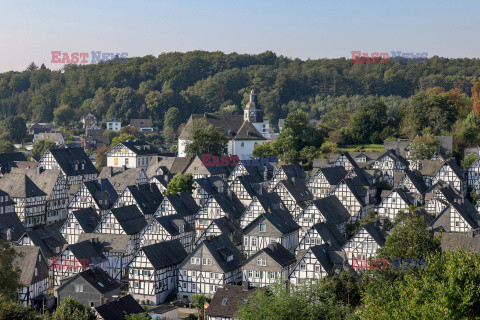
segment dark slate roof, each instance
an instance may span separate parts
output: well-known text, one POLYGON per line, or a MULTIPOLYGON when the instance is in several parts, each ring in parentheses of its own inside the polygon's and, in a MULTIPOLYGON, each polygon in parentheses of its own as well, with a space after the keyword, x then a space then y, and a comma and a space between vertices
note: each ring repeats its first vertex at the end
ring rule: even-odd
POLYGON ((88 156, 82 148, 60 148, 56 149, 49 149, 50 152, 55 159, 62 170, 67 176, 73 176, 87 174, 98 174, 98 172, 88 156), (75 170, 75 165, 78 164, 78 170, 75 170), (81 164, 84 164, 84 170, 81 169, 81 164))
POLYGON ((420 160, 419 162, 420 166, 420 170, 419 170, 423 176, 425 176, 434 177, 445 164, 445 162, 441 160, 420 160))
POLYGON ((292 196, 297 203, 302 203, 308 201, 313 200, 313 196, 312 194, 308 189, 304 182, 299 180, 300 179, 295 179, 293 180, 281 180, 280 182, 287 190, 292 196))
POLYGON ((129 235, 133 235, 138 233, 148 224, 144 216, 139 210, 136 205, 123 206, 125 207, 114 208, 110 209, 110 210, 115 217, 122 228, 125 232, 125 233, 129 235))
POLYGON ((333 274, 335 265, 339 257, 338 256, 335 251, 331 250, 326 244, 322 244, 322 245, 311 246, 309 249, 316 258, 317 260, 322 266, 329 275, 333 274))
POLYGON ((419 171, 415 170, 416 171, 411 171, 407 170, 405 173, 417 190, 422 194, 423 194, 427 191, 428 187, 426 185, 424 180, 423 179, 422 175, 419 171))
POLYGON ((117 300, 112 301, 106 304, 94 308, 103 320, 124 320, 126 315, 146 312, 140 305, 131 295, 127 295, 117 300))
POLYGON ((92 242, 99 251, 103 253, 120 253, 124 254, 127 252, 129 243, 133 236, 121 234, 97 233, 81 233, 78 238, 77 242, 88 241, 92 242))
POLYGON ((102 208, 106 209, 105 206, 100 204, 99 200, 104 198, 105 192, 108 196, 109 200, 109 205, 113 204, 118 200, 118 195, 113 186, 108 179, 99 179, 97 180, 85 181, 84 184, 87 189, 93 197, 98 206, 102 208))
POLYGON ((242 164, 245 169, 250 177, 256 182, 265 182, 271 180, 273 175, 274 167, 270 162, 263 164, 261 160, 255 159, 250 160, 239 160, 238 165, 242 164), (254 165, 256 161, 259 165, 254 165))
POLYGON ((101 219, 97 212, 93 208, 89 207, 89 208, 77 210, 72 212, 78 222, 84 233, 89 233, 93 232, 98 225, 100 223, 101 219))
POLYGON ((460 233, 455 232, 449 233, 451 232, 441 232, 441 248, 444 253, 448 249, 456 251, 460 249, 468 250, 470 249, 477 253, 480 253, 480 238, 478 234, 474 234, 474 232, 460 233))
POLYGON ((196 214, 200 208, 190 192, 184 192, 172 195, 165 196, 178 214, 182 217, 190 216, 196 214))
POLYGON ((87 129, 86 131, 86 135, 85 140, 88 141, 95 141, 103 143, 107 145, 110 144, 110 138, 109 140, 108 136, 104 135, 105 130, 101 129, 87 129))
POLYGON ((88 260, 89 264, 98 261, 106 259, 104 255, 100 251, 91 241, 85 240, 85 241, 74 243, 76 244, 70 244, 66 246, 66 249, 69 249, 75 257, 79 260, 81 259, 88 260))
POLYGON ((283 203, 278 193, 274 192, 262 192, 262 194, 260 195, 256 195, 256 197, 260 204, 266 212, 267 211, 268 211, 269 206, 270 208, 275 210, 279 210, 283 207, 283 203))
POLYGON ((195 179, 195 182, 204 190, 210 195, 216 193, 218 193, 219 188, 223 188, 223 192, 226 192, 228 188, 228 184, 221 177, 215 176, 209 176, 211 177, 201 178, 195 179))
POLYGON ((4 176, 0 180, 0 190, 1 190, 9 194, 13 198, 28 198, 33 197, 46 196, 45 192, 42 191, 27 175, 23 174, 10 173, 4 176))
POLYGON ((357 168, 359 167, 355 160, 352 157, 349 152, 344 152, 342 155, 347 159, 345 160, 352 164, 353 167, 357 167, 357 168))
POLYGON ((183 223, 184 227, 184 232, 189 232, 193 231, 193 230, 187 222, 183 219, 181 215, 177 214, 173 215, 154 217, 157 221, 171 236, 175 236, 180 234, 179 228, 181 223, 183 223))
POLYGON ((325 243, 327 243, 333 248, 339 251, 344 244, 345 244, 346 240, 339 231, 336 226, 329 223, 321 222, 314 225, 313 227, 319 234, 325 243))
POLYGON ((17 161, 27 161, 27 160, 24 154, 20 152, 13 152, 11 153, 1 153, 0 156, 0 165, 1 173, 4 174, 9 172, 11 167, 15 166, 14 162, 17 161))
POLYGON ((123 145, 131 151, 137 155, 149 155, 158 154, 159 152, 156 148, 145 142, 136 140, 138 141, 134 141, 124 142, 121 144, 123 145))
POLYGON ((364 185, 360 184, 357 179, 354 179, 348 178, 343 180, 344 181, 346 185, 352 193, 362 206, 365 206, 365 204, 364 200, 363 200, 367 193, 367 190, 364 185))
POLYGON ((11 233, 11 241, 18 241, 23 234, 25 233, 25 229, 17 214, 15 212, 0 214, 0 238, 7 241, 7 233, 11 233))
POLYGON ((52 226, 43 229, 39 229, 35 230, 27 231, 26 234, 33 244, 40 247, 42 251, 46 258, 49 258, 60 255, 55 252, 56 247, 63 247, 67 242, 62 235, 57 227, 52 226))
POLYGON ((319 168, 318 172, 319 170, 323 174, 330 185, 336 185, 341 182, 341 180, 345 178, 347 174, 347 172, 343 166, 336 166, 334 167, 319 168))
POLYGON ((275 261, 282 267, 287 267, 285 266, 291 265, 296 262, 296 258, 294 254, 290 251, 285 248, 282 244, 278 243, 272 243, 274 244, 270 244, 266 247, 259 251, 266 253, 269 256, 275 261))
POLYGON ((142 247, 141 249, 144 253, 152 265, 156 270, 178 265, 184 261, 188 255, 184 248, 178 239, 169 241, 161 242, 147 246, 142 247))
POLYGON ((307 174, 306 173, 301 166, 297 164, 292 164, 294 165, 283 165, 279 166, 279 170, 281 168, 285 174, 287 178, 288 179, 297 178, 301 179, 305 179, 307 178, 307 174))
POLYGON ((100 268, 92 268, 79 273, 80 278, 81 277, 94 287, 96 290, 102 294, 104 294, 120 288, 120 284, 105 271, 100 268))
POLYGON ((107 178, 110 182, 114 189, 120 192, 123 192, 127 186, 136 185, 139 177, 144 169, 142 168, 131 168, 125 169, 121 167, 104 167, 101 172, 99 176, 101 178, 107 178))
POLYGON ((258 183, 248 175, 244 176, 238 176, 236 179, 244 188, 250 197, 254 197, 257 193, 262 193, 262 186, 259 181, 258 183))
POLYGON ((163 200, 163 196, 155 183, 151 183, 149 184, 144 184, 129 186, 127 188, 139 206, 141 210, 144 215, 153 215, 163 200))
POLYGON ((350 215, 348 211, 345 207, 340 201, 337 196, 331 195, 324 198, 319 199, 312 201, 315 206, 322 214, 326 219, 329 222, 336 224, 344 223, 350 219, 350 215))
POLYGON ((242 115, 224 115, 210 114, 204 113, 206 114, 195 114, 191 115, 179 137, 182 139, 188 139, 190 131, 194 121, 197 120, 204 119, 206 122, 214 127, 219 128, 221 132, 231 140, 266 140, 260 132, 249 122, 244 120, 242 115))
POLYGON ((450 166, 453 171, 457 176, 460 179, 465 179, 466 175, 466 171, 458 165, 455 159, 456 158, 448 158, 445 162, 446 164, 450 166))
POLYGON ((295 231, 299 229, 300 227, 293 219, 288 211, 282 210, 272 210, 264 213, 260 215, 253 221, 249 225, 244 228, 244 233, 249 231, 249 230, 257 225, 260 219, 264 218, 270 222, 277 230, 283 234, 287 234, 295 231))
POLYGON ((228 195, 224 193, 216 193, 211 196, 218 203, 220 207, 226 214, 230 219, 239 219, 244 211, 246 209, 236 195, 232 193, 228 195))
POLYGON ((223 218, 214 219, 212 223, 216 223, 214 224, 219 228, 223 235, 224 234, 228 235, 232 234, 235 234, 235 231, 239 231, 236 225, 229 219, 225 217, 221 217, 223 218))
POLYGON ((157 171, 160 167, 164 172, 162 173, 170 173, 170 168, 172 165, 175 159, 175 157, 163 156, 153 156, 151 160, 146 171, 147 177, 151 178, 159 173, 157 171))
POLYGON ((258 293, 259 289, 260 291, 266 290, 266 288, 249 288, 245 286, 235 285, 225 285, 222 287, 218 288, 210 303, 209 309, 208 307, 205 312, 209 317, 230 318, 234 318, 235 314, 243 303, 250 298, 251 295, 258 293))
POLYGON ((365 225, 364 228, 380 246, 384 246, 385 242, 385 233, 381 230, 376 222, 372 222, 372 223, 365 225))
POLYGON ((175 157, 172 164, 171 165, 170 170, 169 168, 171 174, 184 173, 184 172, 189 166, 193 160, 195 158, 189 157, 175 157))
POLYGON ((15 246, 14 248, 18 255, 14 258, 13 265, 19 269, 20 269, 20 283, 26 286, 32 285, 32 281, 34 277, 34 273, 37 261, 38 261, 38 256, 41 251, 40 247, 34 246, 15 246))
POLYGON ((241 267, 243 261, 243 257, 239 250, 235 247, 227 235, 221 235, 205 239, 197 248, 197 249, 204 245, 208 249, 216 262, 219 266, 224 272, 228 272, 241 267), (234 256, 232 260, 227 262, 227 259, 229 255, 234 256))

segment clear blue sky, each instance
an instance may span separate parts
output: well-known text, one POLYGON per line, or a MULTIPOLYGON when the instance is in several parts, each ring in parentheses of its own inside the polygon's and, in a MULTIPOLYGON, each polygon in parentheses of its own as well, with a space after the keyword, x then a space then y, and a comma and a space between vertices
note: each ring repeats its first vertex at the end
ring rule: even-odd
POLYGON ((388 52, 399 50, 405 52, 428 52, 430 57, 436 55, 446 57, 480 57, 480 0, 451 1, 437 0, 398 1, 340 0, 318 1, 248 0, 195 0, 88 1, 48 1, 0 0, 0 72, 25 69, 31 61, 56 69, 62 65, 50 63, 52 50, 59 50, 65 52, 128 52, 129 57, 150 54, 157 55, 163 52, 200 50, 247 53, 256 53, 271 50, 278 54, 304 59, 326 57, 351 57, 351 51, 358 50, 365 52, 388 52))

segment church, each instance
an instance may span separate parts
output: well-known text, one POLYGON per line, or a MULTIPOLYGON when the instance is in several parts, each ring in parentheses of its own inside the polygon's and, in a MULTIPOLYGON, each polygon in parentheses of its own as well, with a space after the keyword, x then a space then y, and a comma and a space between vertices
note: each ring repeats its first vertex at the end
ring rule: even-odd
POLYGON ((239 115, 199 114, 195 114, 191 115, 178 139, 178 157, 186 157, 185 150, 190 141, 188 140, 189 136, 189 130, 192 126, 195 120, 203 119, 209 124, 220 129, 228 138, 228 149, 227 153, 231 155, 237 155, 242 159, 251 155, 256 145, 262 143, 271 139, 270 125, 268 120, 263 120, 263 111, 260 107, 257 101, 257 97, 253 89, 250 93, 250 99, 245 108, 243 116, 239 115))

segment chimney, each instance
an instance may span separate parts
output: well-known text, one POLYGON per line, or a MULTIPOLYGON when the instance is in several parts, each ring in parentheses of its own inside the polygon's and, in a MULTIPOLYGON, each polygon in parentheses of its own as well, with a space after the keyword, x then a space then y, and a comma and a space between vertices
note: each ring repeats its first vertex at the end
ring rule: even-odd
POLYGON ((297 177, 292 177, 291 180, 294 185, 298 184, 297 183, 297 177))
POLYGON ((37 174, 41 174, 44 170, 44 168, 42 167, 37 167, 36 170, 37 174))
POLYGON ((268 180, 268 170, 267 166, 264 166, 263 178, 265 182, 268 180))
POLYGON ((271 206, 269 206, 267 210, 267 212, 271 213, 272 211, 271 206))

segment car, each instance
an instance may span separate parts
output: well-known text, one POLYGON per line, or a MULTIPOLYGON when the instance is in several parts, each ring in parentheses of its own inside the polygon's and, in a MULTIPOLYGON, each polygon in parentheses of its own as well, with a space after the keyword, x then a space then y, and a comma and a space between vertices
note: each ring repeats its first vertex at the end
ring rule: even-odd
POLYGON ((174 300, 170 303, 172 306, 187 307, 189 306, 189 302, 188 299, 182 298, 174 300))

